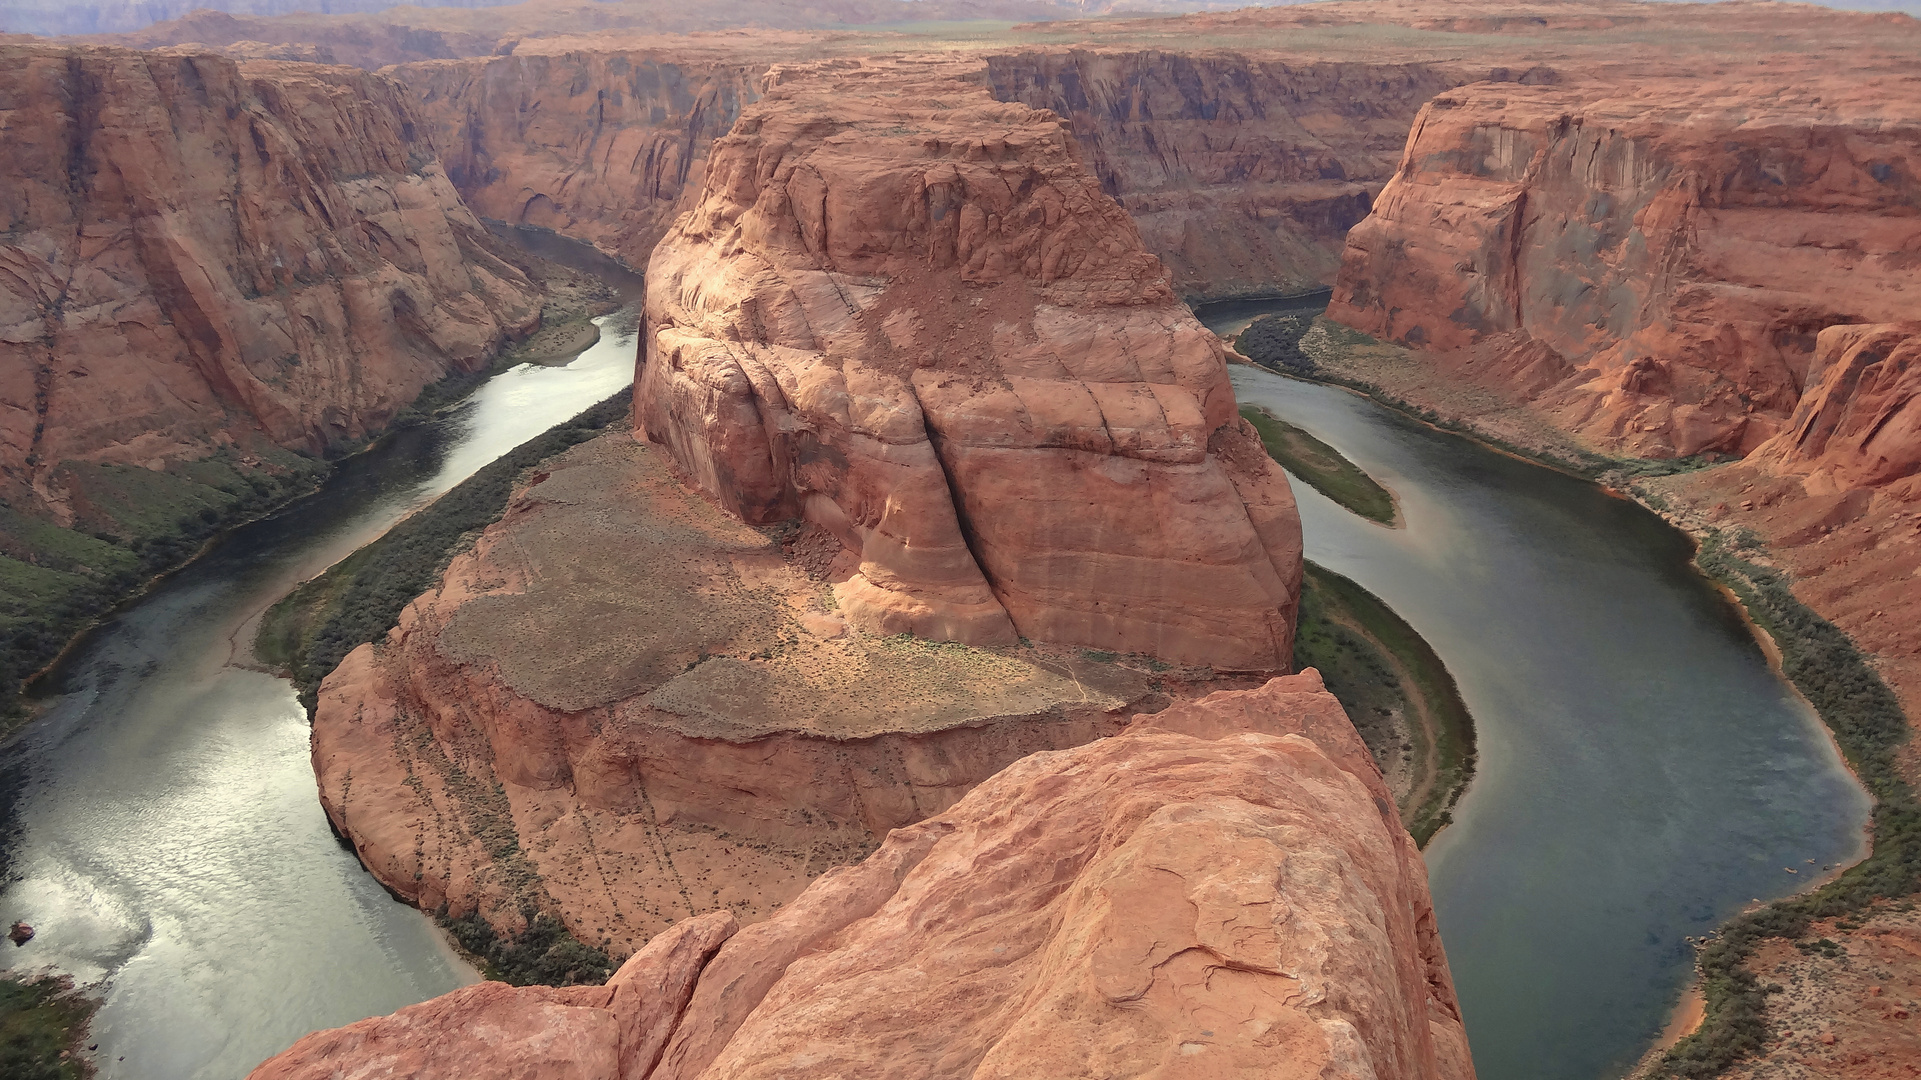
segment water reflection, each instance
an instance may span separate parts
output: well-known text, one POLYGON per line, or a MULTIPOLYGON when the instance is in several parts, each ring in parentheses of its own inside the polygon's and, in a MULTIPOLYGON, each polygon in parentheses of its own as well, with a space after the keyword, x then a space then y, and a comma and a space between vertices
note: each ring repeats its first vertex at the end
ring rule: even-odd
POLYGON ((601 342, 565 366, 519 366, 491 380, 457 409, 428 425, 396 434, 342 465, 321 493, 238 531, 92 635, 58 671, 48 711, 0 755, 11 873, 0 895, 0 924, 23 918, 40 932, 25 948, 0 950, 0 965, 66 971, 82 981, 111 980, 94 1028, 103 1078, 231 1080, 310 1030, 343 1024, 431 997, 475 979, 421 914, 392 900, 331 833, 316 797, 305 721, 288 682, 240 666, 254 617, 288 588, 378 536, 408 510, 447 489, 503 453, 631 382, 635 343, 632 311, 602 320, 601 342))
POLYGON ((1420 425, 1354 394, 1237 366, 1232 375, 1238 396, 1316 434, 1398 493, 1408 528, 1378 529, 1297 482, 1308 557, 1373 590, 1427 638, 1454 675, 1477 723, 1479 770, 1455 817, 1426 852, 1436 906, 1481 1080, 1592 1080, 1621 1075, 1657 1035, 1693 964, 1685 936, 1702 934, 1755 899, 1784 896, 1805 880, 1781 869, 1857 858, 1868 805, 1809 710, 1769 668, 1735 609, 1691 568, 1690 542, 1650 513, 1587 484, 1420 425))

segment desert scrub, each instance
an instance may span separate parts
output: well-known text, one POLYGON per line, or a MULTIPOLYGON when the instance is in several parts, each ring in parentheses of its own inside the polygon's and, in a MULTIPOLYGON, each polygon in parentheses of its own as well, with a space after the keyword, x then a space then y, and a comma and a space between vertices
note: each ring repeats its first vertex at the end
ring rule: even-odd
POLYGON ((526 927, 518 934, 503 934, 476 912, 457 918, 449 917, 443 908, 436 918, 465 951, 481 961, 486 978, 518 986, 531 985, 564 986, 602 984, 614 971, 613 961, 605 951, 586 945, 573 936, 557 918, 545 913, 524 912, 526 927))
POLYGON ((1314 322, 1315 314, 1310 312, 1265 315, 1255 320, 1234 341, 1235 350, 1258 364, 1283 373, 1310 376, 1316 371, 1315 361, 1301 349, 1301 341, 1314 322))
POLYGON ((1271 457, 1295 476, 1351 512, 1378 523, 1392 525, 1398 520, 1397 506, 1392 494, 1333 448, 1299 427, 1289 424, 1257 406, 1248 405, 1241 408, 1241 415, 1254 426, 1271 457))
POLYGON ((311 714, 320 682, 355 646, 381 638, 395 625, 404 606, 429 588, 467 539, 500 517, 521 474, 538 463, 594 436, 629 413, 630 389, 625 389, 504 455, 367 545, 278 601, 263 619, 254 644, 259 659, 282 670, 295 682, 302 702, 311 714))
POLYGON ((1818 711, 1857 777, 1875 800, 1870 825, 1871 852, 1868 857, 1813 893, 1790 897, 1733 919, 1698 957, 1698 969, 1707 1007, 1700 1029, 1677 1044, 1660 1064, 1660 1075, 1695 1078, 1715 1076, 1764 1047, 1766 998, 1769 991, 1745 965, 1764 938, 1802 939, 1813 921, 1861 913, 1878 901, 1907 897, 1921 890, 1921 806, 1896 767, 1895 750, 1911 735, 1896 697, 1845 633, 1795 599, 1785 574, 1754 561, 1761 548, 1750 534, 1715 532, 1704 540, 1696 560, 1705 572, 1734 591, 1756 623, 1769 633, 1780 651, 1783 672, 1818 711))
POLYGON ((1400 809, 1403 822, 1421 847, 1451 819, 1451 810, 1472 777, 1476 759, 1473 720, 1444 664, 1418 633, 1382 601, 1350 579, 1309 562, 1305 568, 1294 653, 1294 668, 1316 667, 1328 689, 1342 703, 1377 762, 1385 769, 1397 755, 1406 754, 1410 776, 1400 809), (1391 722, 1395 714, 1405 718, 1403 726, 1391 722))
POLYGON ((224 447, 198 462, 168 462, 163 469, 67 461, 50 472, 50 483, 66 492, 75 519, 68 527, 0 505, 0 738, 26 718, 23 686, 81 632, 155 577, 186 562, 216 533, 264 513, 313 488, 329 469, 323 461, 273 447, 247 455, 224 447))
POLYGON ((67 980, 51 978, 26 980, 0 975, 0 1076, 10 1080, 82 1080, 93 1075, 93 1070, 81 1055, 88 1023, 98 1004, 75 991, 67 980))

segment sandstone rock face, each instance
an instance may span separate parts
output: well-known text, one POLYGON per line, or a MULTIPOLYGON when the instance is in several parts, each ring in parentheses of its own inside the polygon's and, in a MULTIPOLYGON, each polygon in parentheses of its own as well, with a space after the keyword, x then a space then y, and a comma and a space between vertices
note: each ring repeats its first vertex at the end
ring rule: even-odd
POLYGON ((485 363, 506 337, 538 322, 537 290, 519 270, 486 252, 480 225, 462 205, 392 82, 350 69, 267 63, 240 66, 222 57, 31 45, 0 47, 0 87, 7 149, 0 166, 0 466, 10 487, 58 507, 59 492, 44 490, 44 475, 66 460, 138 464, 205 456, 213 447, 262 437, 283 446, 316 450, 376 431, 432 380, 485 363))
POLYGON ((777 915, 710 946, 729 926, 710 915, 680 923, 635 956, 605 988, 513 990, 491 983, 304 1041, 254 1072, 257 1080, 404 1075, 491 1078, 590 1075, 641 1078, 1159 1076, 1299 1078, 1346 1075, 1467 1080, 1474 1074, 1418 857, 1359 738, 1311 671, 1239 693, 1221 693, 1138 720, 1123 734, 1073 749, 1032 755, 1003 770, 946 812, 893 834, 866 862, 825 875, 777 915), (678 1018, 656 1063, 647 1057, 657 1025, 631 1021, 637 1003, 678 1018), (705 961, 688 994, 683 965, 695 956, 705 961), (547 1065, 533 1060, 532 1047, 564 1047, 547 1065))
POLYGON ((1827 495, 1859 488, 1875 488, 1921 473, 1921 322, 1891 324, 1843 325, 1825 328, 1818 337, 1807 388, 1785 430, 1756 451, 1751 460, 1776 472, 1805 474, 1809 494, 1827 495))
POLYGON ((1400 171, 1350 237, 1329 317, 1435 354, 1438 363, 1530 399, 1590 443, 1647 456, 1748 453, 1780 431, 1813 381, 1817 337, 1828 325, 1902 320, 1921 228, 1911 209, 1921 190, 1912 152, 1921 123, 1921 97, 1892 77, 1866 75, 1850 82, 1657 79, 1629 85, 1570 87, 1472 86, 1440 95, 1420 113, 1400 171))
POLYGON ((868 854, 889 831, 949 808, 973 786, 1021 756, 1113 735, 1133 712, 1163 701, 1144 672, 1040 647, 992 652, 862 635, 829 609, 828 583, 806 568, 826 564, 839 542, 809 531, 782 543, 729 517, 673 479, 664 453, 620 431, 546 462, 472 550, 456 558, 438 587, 412 604, 384 645, 356 649, 323 684, 314 717, 313 756, 323 806, 374 875, 421 908, 476 911, 510 931, 530 908, 557 915, 580 939, 624 954, 677 920, 719 909, 753 922, 781 910, 818 874, 868 854))
POLYGON ((1125 212, 1101 193, 1057 117, 992 99, 943 60, 775 69, 767 93, 715 147, 702 198, 657 248, 649 265, 645 364, 637 385, 636 420, 647 438, 668 447, 696 484, 750 523, 804 518, 836 535, 859 564, 835 589, 841 611, 863 629, 994 645, 1025 637, 1238 669, 1284 670, 1289 664, 1301 557, 1299 525, 1285 478, 1236 412, 1220 345, 1178 302, 1125 212))
POLYGON ((485 218, 548 228, 591 243, 634 267, 644 267, 655 244, 701 189, 709 145, 731 128, 744 106, 756 99, 767 64, 753 48, 718 57, 700 48, 577 48, 579 41, 526 41, 509 56, 404 65, 389 72, 409 88, 440 149, 450 178, 476 213, 485 218))
POLYGON ((1211 298, 1312 289, 1332 281, 1349 229, 1364 218, 1399 159, 1413 118, 1425 101, 1464 79, 1445 65, 1414 63, 1337 63, 1211 51, 1195 53, 1079 49, 993 54, 986 58, 988 84, 997 98, 1051 110, 1069 119, 1090 166, 1106 191, 1134 216, 1146 246, 1168 265, 1183 295, 1211 298))

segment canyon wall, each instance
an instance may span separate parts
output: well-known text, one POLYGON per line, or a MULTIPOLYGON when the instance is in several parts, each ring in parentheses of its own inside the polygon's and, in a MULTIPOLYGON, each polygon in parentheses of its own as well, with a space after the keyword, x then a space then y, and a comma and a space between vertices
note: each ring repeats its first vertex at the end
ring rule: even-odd
MULTIPOLYGON (((1069 120, 1084 160, 1107 193, 1133 215, 1147 247, 1166 263, 1182 296, 1214 298, 1313 289, 1331 282, 1348 228, 1362 219, 1399 158, 1409 126, 1422 101, 1472 76, 1435 64, 1293 62, 1240 55, 1108 49, 992 52, 962 78, 983 82, 997 99, 1053 111, 1069 120)), ((401 65, 389 73, 411 88, 457 187, 482 217, 554 228, 639 266, 698 190, 710 145, 754 99, 768 67, 822 48, 822 44, 770 35, 749 36, 729 48, 698 40, 612 37, 525 40, 509 56, 401 65)))
POLYGON ((729 912, 710 909, 663 930, 603 987, 518 988, 487 982, 384 1017, 309 1036, 252 1073, 254 1080, 389 1075, 682 1080, 774 1076, 1018 1077, 1060 1075, 1304 1078, 1343 1075, 1471 1080, 1473 1070, 1420 859, 1363 744, 1312 671, 1143 716, 1114 738, 1018 760, 944 812, 895 832, 864 862, 825 874, 769 919, 743 929, 729 912))
POLYGON ((60 512, 57 468, 70 461, 149 465, 203 457, 218 447, 267 443, 313 451, 350 442, 382 427, 429 382, 486 363, 506 338, 538 323, 538 291, 520 270, 489 253, 483 229, 461 203, 394 83, 355 70, 96 48, 15 45, 0 48, 0 123, 7 145, 0 173, 0 465, 10 490, 60 512))
POLYGON ((1464 79, 1444 64, 1293 61, 1228 52, 1122 51, 1110 48, 988 54, 986 83, 997 98, 1053 111, 1067 119, 1103 189, 1134 216, 1146 245, 1168 265, 1183 295, 1208 298, 1307 290, 1331 282, 1349 229, 1363 219, 1399 160, 1412 119, 1425 101, 1464 79))
POLYGON ((1422 109, 1398 173, 1349 240, 1329 317, 1423 351, 1446 369, 1529 399, 1568 430, 1600 447, 1645 456, 1744 455, 1781 431, 1811 383, 1818 334, 1834 324, 1895 322, 1908 316, 1905 289, 1921 256, 1921 165, 1913 153, 1921 130, 1921 99, 1897 80, 1865 74, 1846 86, 1834 81, 1648 80, 1632 86, 1535 87, 1475 85, 1441 95, 1422 109))
POLYGON ((536 40, 503 57, 404 65, 389 72, 410 90, 452 180, 475 212, 486 218, 547 228, 589 243, 635 267, 645 267, 654 246, 701 188, 710 144, 731 128, 745 105, 757 99, 768 62, 753 55, 717 56, 695 48, 578 49, 536 40))
POLYGON ((1058 117, 993 99, 971 82, 971 64, 906 60, 775 68, 766 95, 714 149, 702 198, 656 249, 648 270, 646 354, 634 408, 645 437, 668 447, 696 484, 750 523, 805 518, 839 537, 857 566, 834 590, 841 610, 861 629, 988 644, 1032 638, 1231 669, 1286 670, 1302 563, 1299 526, 1287 482, 1236 410, 1220 344, 1181 304, 1126 213, 1099 190, 1058 117))

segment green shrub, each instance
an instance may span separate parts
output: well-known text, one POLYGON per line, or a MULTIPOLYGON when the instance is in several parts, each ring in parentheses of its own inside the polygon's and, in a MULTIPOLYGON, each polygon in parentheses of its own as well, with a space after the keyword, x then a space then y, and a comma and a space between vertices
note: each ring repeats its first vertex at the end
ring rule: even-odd
MULTIPOLYGON (((1745 558, 1760 549, 1752 535, 1713 533, 1703 544, 1696 560, 1708 574, 1731 588, 1780 649, 1784 673, 1816 709, 1855 772, 1874 799, 1870 857, 1812 893, 1783 900, 1732 920, 1698 960, 1707 1013, 1699 1030, 1672 1048, 1661 1066, 1664 1075, 1692 1078, 1714 1077, 1762 1048, 1766 1037, 1765 1006, 1767 994, 1780 988, 1762 985, 1744 965, 1765 938, 1802 938, 1813 921, 1862 912, 1875 902, 1921 892, 1921 806, 1896 768, 1895 751, 1911 734, 1896 697, 1845 633, 1798 601, 1784 574, 1745 558)), ((1805 948, 1831 955, 1839 947, 1824 937, 1805 948)))
POLYGON ((610 424, 628 415, 631 390, 626 389, 505 454, 394 527, 389 532, 291 593, 270 609, 257 634, 256 651, 262 660, 285 669, 297 686, 303 704, 312 712, 320 682, 358 645, 384 637, 407 604, 430 588, 466 538, 500 518, 519 475, 535 464, 597 435, 610 424))

